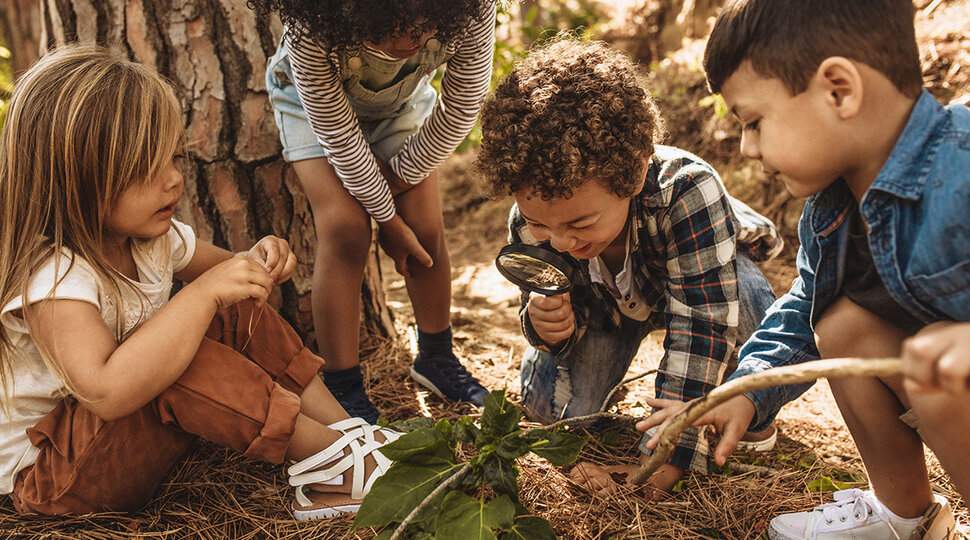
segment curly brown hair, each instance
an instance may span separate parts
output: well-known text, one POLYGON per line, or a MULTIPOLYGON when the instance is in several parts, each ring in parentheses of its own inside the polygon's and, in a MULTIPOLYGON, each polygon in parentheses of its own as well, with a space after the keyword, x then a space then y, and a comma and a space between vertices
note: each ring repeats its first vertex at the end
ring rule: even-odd
POLYGON ((546 200, 570 197, 574 189, 591 179, 599 179, 618 196, 627 197, 633 195, 643 174, 644 158, 653 155, 655 140, 659 141, 663 132, 663 121, 634 60, 601 42, 583 41, 570 37, 559 37, 547 46, 534 50, 503 79, 482 109, 482 146, 475 164, 483 174, 486 189, 494 196, 512 195, 528 189, 528 194, 546 200))
POLYGON ((364 41, 376 43, 393 36, 408 32, 414 38, 432 30, 440 41, 447 42, 461 35, 473 21, 484 21, 492 15, 493 0, 396 0, 386 1, 364 0, 247 0, 248 7, 256 11, 262 21, 273 12, 278 12, 290 39, 297 42, 305 37, 317 43, 327 50, 336 52, 354 47, 364 41))

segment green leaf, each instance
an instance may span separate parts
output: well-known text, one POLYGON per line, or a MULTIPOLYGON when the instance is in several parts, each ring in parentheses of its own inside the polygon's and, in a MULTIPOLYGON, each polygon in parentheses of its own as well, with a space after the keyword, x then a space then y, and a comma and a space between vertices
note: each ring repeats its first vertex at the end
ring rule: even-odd
POLYGON ((485 409, 480 422, 483 433, 497 438, 501 438, 519 429, 518 425, 521 418, 521 411, 506 400, 504 390, 495 390, 484 398, 485 409))
MULTIPOLYGON (((440 461, 435 464, 416 465, 407 463, 396 463, 382 476, 376 480, 369 493, 364 499, 354 521, 353 529, 370 526, 382 526, 392 522, 400 522, 430 494, 436 486, 449 477, 462 466, 440 461)), ((436 510, 436 505, 430 504, 423 513, 436 510)))
POLYGON ((851 486, 845 483, 834 480, 830 477, 822 474, 818 479, 811 481, 806 485, 809 492, 819 493, 822 492, 832 492, 851 488, 851 486))
POLYGON ((615 447, 619 445, 619 430, 611 430, 601 434, 599 437, 599 442, 604 446, 611 447, 615 447))
POLYGON ((541 518, 533 516, 521 516, 516 519, 511 529, 500 536, 500 540, 555 540, 557 537, 555 532, 549 523, 545 520, 541 518))
POLYGON ((514 517, 514 505, 508 496, 502 496, 488 503, 484 503, 457 491, 453 491, 448 493, 441 505, 440 512, 436 524, 436 540, 489 540, 498 538, 491 528, 511 528, 514 517))
POLYGON ((474 421, 471 417, 463 416, 455 423, 454 427, 457 441, 465 443, 474 444, 479 437, 481 436, 482 432, 474 423, 474 421))
POLYGON ((515 459, 524 455, 529 452, 530 448, 531 442, 517 433, 514 433, 501 440, 496 451, 499 456, 508 459, 515 459))
POLYGON ((563 466, 573 463, 586 443, 585 438, 564 432, 552 432, 542 429, 530 431, 526 438, 531 442, 530 449, 539 456, 544 458, 555 466, 563 466))
MULTIPOLYGON (((398 431, 409 432, 421 427, 430 428, 435 425, 434 419, 429 417, 420 417, 412 419, 396 421, 387 425, 389 427, 398 430, 398 431)), ((386 423, 386 418, 380 417, 379 424, 382 418, 386 423)))
POLYGON ((797 465, 800 469, 810 469, 814 468, 816 460, 817 460, 816 456, 809 454, 803 456, 798 460, 797 465))
POLYGON ((484 482, 499 494, 509 495, 514 501, 518 501, 518 493, 517 478, 519 471, 514 461, 505 459, 497 455, 493 454, 484 459, 482 463, 482 474, 484 482))
POLYGON ((450 463, 454 463, 454 456, 451 448, 443 436, 437 429, 422 427, 405 434, 395 441, 380 448, 381 452, 388 458, 395 461, 422 464, 439 460, 450 463))
POLYGON ((445 419, 441 419, 436 423, 434 427, 443 437, 450 448, 456 443, 455 431, 451 423, 445 419))

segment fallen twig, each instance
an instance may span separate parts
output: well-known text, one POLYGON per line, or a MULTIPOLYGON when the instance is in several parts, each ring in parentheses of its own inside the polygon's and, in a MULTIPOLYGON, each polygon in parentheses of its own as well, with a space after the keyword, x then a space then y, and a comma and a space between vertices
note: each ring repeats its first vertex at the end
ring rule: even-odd
POLYGON ((772 386, 778 386, 812 381, 821 378, 833 378, 857 376, 888 376, 901 374, 901 360, 897 358, 837 358, 807 362, 796 365, 780 367, 740 377, 714 389, 707 395, 691 402, 683 412, 673 418, 661 434, 660 440, 651 456, 629 480, 632 484, 641 485, 667 460, 683 430, 690 426, 708 411, 731 398, 749 392, 772 386))

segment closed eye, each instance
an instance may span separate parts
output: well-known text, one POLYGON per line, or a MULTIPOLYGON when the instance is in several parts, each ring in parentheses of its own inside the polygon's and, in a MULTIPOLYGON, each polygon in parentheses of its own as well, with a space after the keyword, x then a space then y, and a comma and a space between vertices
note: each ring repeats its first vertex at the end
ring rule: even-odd
POLYGON ((758 128, 759 121, 757 120, 744 125, 743 125, 742 129, 743 131, 747 131, 754 130, 758 128))

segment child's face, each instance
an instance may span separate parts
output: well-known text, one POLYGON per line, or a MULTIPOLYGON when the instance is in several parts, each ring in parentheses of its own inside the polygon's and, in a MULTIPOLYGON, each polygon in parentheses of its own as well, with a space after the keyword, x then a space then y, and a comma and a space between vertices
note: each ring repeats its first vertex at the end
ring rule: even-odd
POLYGON ((417 39, 413 38, 410 33, 405 33, 389 37, 377 43, 365 43, 369 46, 396 58, 403 59, 414 56, 436 32, 429 30, 420 35, 417 39))
POLYGON ((183 189, 183 178, 180 166, 177 162, 181 160, 181 156, 177 156, 164 167, 157 177, 146 184, 133 184, 124 191, 113 207, 106 223, 108 231, 119 238, 155 238, 166 234, 171 226, 171 219, 176 205, 181 197, 183 189))
POLYGON ((722 96, 742 125, 741 153, 746 157, 759 160, 766 174, 782 181, 793 195, 803 197, 818 193, 846 173, 843 158, 844 150, 837 135, 839 126, 834 123, 832 108, 825 103, 826 94, 813 81, 807 90, 794 96, 779 79, 762 77, 751 68, 749 62, 744 62, 722 85, 722 96))
POLYGON ((521 191, 514 196, 520 212, 525 219, 533 236, 540 241, 550 241, 552 247, 561 252, 566 252, 579 259, 593 259, 615 242, 622 242, 626 239, 621 236, 627 223, 631 197, 619 197, 601 182, 591 179, 573 191, 572 197, 544 201, 537 197, 529 198, 527 192, 521 191))

